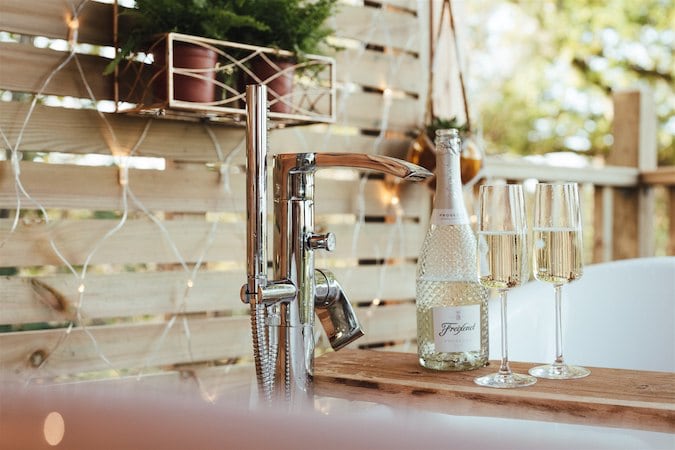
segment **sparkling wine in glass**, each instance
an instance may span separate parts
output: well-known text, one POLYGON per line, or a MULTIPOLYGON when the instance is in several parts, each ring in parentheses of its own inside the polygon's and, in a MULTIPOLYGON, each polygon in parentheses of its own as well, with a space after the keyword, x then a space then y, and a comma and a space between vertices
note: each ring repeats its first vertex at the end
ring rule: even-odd
POLYGON ((482 386, 498 388, 510 388, 530 386, 536 382, 536 378, 528 375, 513 373, 509 366, 507 344, 507 329, 506 318, 508 289, 520 285, 528 275, 526 260, 526 228, 525 209, 521 185, 507 184, 505 185, 481 185, 479 197, 478 236, 478 264, 479 280, 484 286, 495 289, 499 294, 501 305, 501 363, 498 372, 475 378, 475 383, 482 386))
POLYGON ((562 286, 581 277, 583 272, 582 251, 582 226, 577 183, 545 183, 536 185, 533 230, 534 275, 536 279, 553 285, 555 294, 555 337, 556 355, 553 363, 535 367, 529 370, 530 374, 540 378, 557 379, 573 379, 588 376, 591 372, 585 368, 566 364, 563 359, 562 342, 562 286))

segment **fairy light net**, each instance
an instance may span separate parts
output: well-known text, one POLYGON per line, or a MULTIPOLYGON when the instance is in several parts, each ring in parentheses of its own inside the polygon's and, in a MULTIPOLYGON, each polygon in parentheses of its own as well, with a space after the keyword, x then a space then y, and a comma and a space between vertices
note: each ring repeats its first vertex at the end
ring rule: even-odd
MULTIPOLYGON (((31 216, 46 229, 45 239, 54 257, 60 284, 56 287, 33 277, 31 295, 46 304, 66 305, 56 321, 51 322, 50 339, 40 348, 30 352, 27 368, 19 372, 26 382, 78 378, 77 374, 62 367, 64 353, 80 351, 93 355, 87 362, 88 377, 132 376, 143 377, 165 369, 172 359, 165 356, 168 351, 184 353, 185 371, 195 380, 207 397, 213 397, 204 387, 202 372, 189 367, 189 363, 208 364, 201 368, 243 361, 236 349, 232 359, 221 357, 226 351, 206 349, 202 347, 232 347, 227 343, 207 343, 193 323, 207 329, 213 319, 219 325, 239 327, 248 317, 237 318, 230 308, 212 302, 210 307, 193 306, 195 291, 204 296, 204 290, 224 285, 213 280, 221 275, 210 270, 216 266, 210 252, 226 238, 241 243, 243 256, 245 233, 242 217, 242 191, 232 187, 230 178, 241 162, 242 139, 224 150, 218 124, 202 123, 189 125, 202 128, 212 146, 212 167, 218 171, 218 181, 212 188, 220 192, 221 206, 218 211, 202 213, 202 226, 190 231, 198 234, 196 248, 186 249, 176 235, 183 229, 168 219, 173 213, 146 206, 147 199, 137 193, 140 174, 133 169, 135 159, 159 124, 155 113, 148 116, 130 145, 120 143, 120 122, 99 107, 95 113, 106 136, 104 143, 110 151, 110 162, 117 172, 117 211, 103 225, 105 229, 74 256, 73 240, 63 239, 58 230, 64 214, 51 208, 26 183, 24 160, 24 135, 56 77, 75 67, 75 81, 87 92, 82 104, 101 105, 105 99, 98 98, 90 80, 100 75, 86 72, 79 38, 82 12, 94 2, 87 0, 69 4, 70 13, 65 24, 68 31, 67 47, 59 64, 47 70, 42 81, 29 97, 25 115, 15 120, 20 130, 14 134, 0 128, 0 138, 7 153, 11 190, 14 205, 8 219, 4 219, 0 239, 0 252, 21 234, 27 217, 31 216), (143 320, 157 325, 149 335, 138 341, 143 348, 141 362, 130 366, 116 347, 115 337, 107 337, 111 327, 125 321, 95 311, 96 294, 103 272, 149 270, 145 267, 123 268, 102 264, 99 254, 141 221, 154 228, 151 239, 171 255, 168 269, 175 289, 170 290, 162 308, 151 309, 143 320), (196 311, 205 311, 207 318, 195 323, 190 317, 196 311)), ((407 219, 396 187, 385 192, 389 226, 384 244, 374 243, 370 253, 375 261, 410 261, 404 247, 407 219)), ((347 282, 360 268, 355 264, 363 247, 362 233, 369 220, 366 198, 369 178, 361 175, 352 223, 350 258, 334 263, 328 255, 320 257, 318 263, 325 266, 344 265, 347 282)), ((350 128, 350 97, 355 91, 352 83, 344 82, 342 94, 337 101, 335 95, 315 103, 330 106, 330 113, 339 119, 321 133, 326 145, 331 135, 350 128)), ((376 270, 374 297, 360 306, 366 309, 362 319, 367 330, 374 312, 386 303, 387 279, 391 273, 397 274, 397 265, 379 264, 376 270)), ((382 153, 391 120, 395 113, 396 91, 387 87, 383 91, 380 115, 370 152, 382 153)), ((391 33, 384 10, 375 10, 360 39, 367 42, 376 34, 389 37, 391 33)), ((408 55, 389 56, 385 78, 394 78, 408 55)), ((310 146, 300 128, 293 128, 300 146, 291 151, 315 151, 316 139, 310 146)), ((330 82, 323 83, 330 90, 335 90, 335 67, 330 63, 330 82)), ((215 114, 211 107, 229 107, 221 105, 202 105, 196 109, 201 114, 215 114)), ((138 113, 139 103, 130 105, 115 98, 118 111, 123 105, 138 113)), ((366 52, 366 46, 360 46, 354 56, 356 65, 366 52)), ((150 110, 166 110, 169 104, 151 106, 150 110)), ((132 333, 139 318, 135 317, 127 329, 132 333)), ((190 176, 201 177, 207 172, 194 170, 190 176)), ((328 116, 311 121, 333 121, 328 116)), ((230 102, 240 101, 233 91, 230 102)), ((169 39, 193 39, 169 35, 169 39)), ((20 342, 20 333, 15 333, 15 341, 20 342)), ((372 344, 369 336, 361 343, 372 344)), ((416 39, 412 33, 407 46, 416 39)), ((134 288, 126 290, 135 295, 134 288)))

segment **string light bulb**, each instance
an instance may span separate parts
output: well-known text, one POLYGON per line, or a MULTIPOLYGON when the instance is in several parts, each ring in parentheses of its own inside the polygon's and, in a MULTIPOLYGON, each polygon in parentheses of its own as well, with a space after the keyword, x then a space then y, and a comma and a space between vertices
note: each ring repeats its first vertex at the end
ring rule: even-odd
POLYGON ((68 42, 71 48, 72 48, 77 44, 79 31, 79 19, 76 17, 71 17, 67 20, 68 30, 68 42))
POLYGON ((129 168, 125 161, 121 161, 118 165, 118 184, 123 187, 128 185, 129 181, 129 168))

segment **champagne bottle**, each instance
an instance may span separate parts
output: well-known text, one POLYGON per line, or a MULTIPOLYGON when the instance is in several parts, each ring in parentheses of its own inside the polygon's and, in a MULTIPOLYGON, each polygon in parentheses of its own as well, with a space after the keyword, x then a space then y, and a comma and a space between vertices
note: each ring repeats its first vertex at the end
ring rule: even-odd
POLYGON ((460 141, 457 129, 436 130, 436 167, 437 185, 430 225, 422 246, 417 265, 416 294, 417 336, 419 362, 425 368, 454 371, 475 369, 485 365, 488 357, 488 290, 478 282, 476 237, 470 225, 463 198, 460 171, 460 141))

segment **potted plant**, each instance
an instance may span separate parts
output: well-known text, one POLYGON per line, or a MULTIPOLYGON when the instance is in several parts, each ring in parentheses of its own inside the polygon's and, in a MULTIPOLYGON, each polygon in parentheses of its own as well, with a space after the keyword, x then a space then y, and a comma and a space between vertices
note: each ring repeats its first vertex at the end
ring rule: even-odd
MULTIPOLYGON (((136 7, 123 13, 129 19, 126 33, 121 33, 124 37, 122 46, 115 59, 109 64, 104 73, 110 74, 121 61, 140 49, 152 53, 157 71, 153 77, 155 96, 163 100, 167 100, 166 65, 166 41, 164 34, 174 32, 222 40, 230 38, 232 30, 267 29, 266 25, 249 16, 235 12, 235 7, 239 0, 136 0, 136 7)), ((174 67, 190 69, 210 69, 215 67, 217 60, 217 53, 208 47, 182 42, 174 42, 173 59, 174 67)), ((203 103, 214 101, 215 83, 211 80, 175 74, 173 97, 178 100, 203 103)))
MULTIPOLYGON (((425 126, 423 132, 418 133, 415 139, 410 145, 408 151, 407 159, 412 162, 433 171, 436 166, 435 132, 440 129, 444 129, 455 128, 459 130, 462 141, 462 151, 460 156, 461 164, 461 179, 463 184, 466 184, 473 180, 481 169, 483 161, 483 156, 479 147, 476 143, 466 124, 459 124, 456 117, 448 118, 433 117, 425 126)), ((431 190, 435 190, 435 176, 426 181, 431 190)))
MULTIPOLYGON (((464 185, 472 184, 476 181, 483 164, 483 152, 480 145, 473 135, 470 122, 469 103, 465 86, 461 63, 459 56, 458 40, 456 36, 451 2, 446 0, 441 7, 438 26, 439 34, 434 38, 433 34, 429 34, 429 50, 428 85, 424 119, 424 125, 409 146, 407 158, 412 162, 416 162, 429 170, 434 171, 436 165, 435 136, 436 129, 458 128, 462 140, 460 157, 461 167, 461 180, 464 185), (451 35, 454 43, 461 94, 464 110, 465 123, 460 125, 456 117, 452 117, 448 119, 437 116, 434 112, 433 90, 434 86, 434 65, 437 41, 440 36, 440 31, 443 27, 446 10, 447 10, 451 35)), ((427 185, 435 191, 435 176, 427 179, 427 185)))
MULTIPOLYGON (((294 77, 293 66, 303 59, 304 55, 318 52, 326 37, 333 31, 325 23, 335 9, 336 0, 137 0, 136 7, 124 14, 130 16, 131 26, 120 52, 108 67, 107 73, 111 72, 118 63, 139 48, 149 49, 159 34, 174 32, 289 51, 293 53, 293 58, 279 59, 269 54, 249 60, 247 69, 268 85, 272 111, 288 112, 288 104, 280 100, 286 97, 285 89, 292 86, 294 77)), ((189 101, 196 101, 187 98, 177 86, 177 81, 189 81, 188 85, 202 84, 200 79, 174 74, 174 98, 189 101)), ((151 50, 160 68, 165 66, 163 56, 166 51, 160 45, 151 50)), ((205 56, 190 56, 191 61, 205 59, 205 67, 214 67, 216 54, 205 56)), ((174 67, 197 68, 177 61, 184 49, 174 48, 174 67)), ((196 102, 212 101, 215 83, 206 81, 211 91, 196 102)), ((166 84, 154 83, 161 93, 166 93, 166 84)), ((208 54, 204 46, 196 52, 208 54)), ((167 79, 155 74, 156 80, 167 79)))
MULTIPOLYGON (((248 0, 235 2, 233 12, 239 15, 252 18, 264 27, 235 27, 230 30, 229 40, 258 46, 291 51, 294 56, 289 58, 268 54, 254 58, 249 62, 249 68, 259 80, 266 80, 271 112, 292 113, 292 105, 285 100, 290 94, 297 64, 303 61, 305 54, 321 53, 327 37, 334 31, 326 24, 327 19, 336 11, 336 0, 248 0)), ((242 85, 251 81, 251 76, 244 78, 242 85)))

